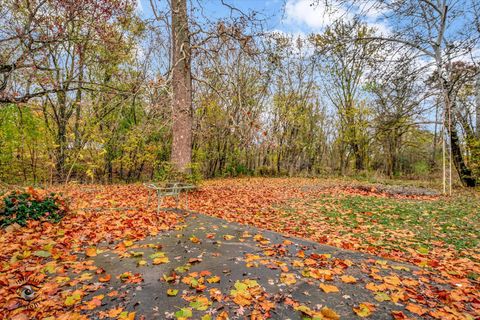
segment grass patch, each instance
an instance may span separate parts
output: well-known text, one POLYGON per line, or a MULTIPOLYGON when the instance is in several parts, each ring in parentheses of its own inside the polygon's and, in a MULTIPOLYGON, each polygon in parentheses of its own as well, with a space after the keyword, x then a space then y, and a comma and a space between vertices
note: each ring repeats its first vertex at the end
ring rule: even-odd
POLYGON ((405 236, 413 242, 429 247, 436 241, 441 241, 454 246, 458 250, 478 247, 480 242, 480 200, 476 198, 461 196, 449 199, 442 199, 431 201, 409 200, 342 194, 324 194, 318 198, 292 203, 293 208, 305 210, 310 214, 312 218, 324 221, 341 229, 349 231, 362 226, 367 228, 363 228, 363 233, 354 235, 370 240, 393 231, 399 231, 404 230, 409 232, 405 236))

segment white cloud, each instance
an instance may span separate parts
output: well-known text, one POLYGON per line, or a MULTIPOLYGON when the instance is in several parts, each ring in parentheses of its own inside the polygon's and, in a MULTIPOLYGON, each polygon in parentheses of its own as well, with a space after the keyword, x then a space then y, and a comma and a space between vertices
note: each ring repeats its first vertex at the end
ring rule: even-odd
POLYGON ((305 25, 314 30, 324 28, 336 20, 343 18, 344 19, 350 19, 354 16, 349 12, 340 7, 334 8, 327 8, 322 0, 317 5, 312 5, 313 0, 288 0, 285 6, 285 22, 295 25, 305 25))
POLYGON ((136 3, 136 9, 137 13, 143 13, 144 10, 143 9, 142 0, 137 0, 136 3))
POLYGON ((356 14, 360 14, 368 25, 377 29, 377 33, 383 35, 387 35, 391 33, 389 26, 380 19, 388 10, 384 8, 376 7, 372 5, 361 7, 363 8, 355 7, 346 8, 339 5, 335 6, 326 6, 324 1, 320 1, 315 5, 313 0, 287 0, 285 7, 285 18, 283 22, 292 26, 307 28, 307 32, 317 32, 323 29, 327 26, 340 19, 347 20, 353 19, 356 14))
POLYGON ((375 28, 376 31, 374 32, 379 36, 387 36, 392 34, 392 30, 391 29, 387 24, 379 22, 367 22, 368 26, 375 28))

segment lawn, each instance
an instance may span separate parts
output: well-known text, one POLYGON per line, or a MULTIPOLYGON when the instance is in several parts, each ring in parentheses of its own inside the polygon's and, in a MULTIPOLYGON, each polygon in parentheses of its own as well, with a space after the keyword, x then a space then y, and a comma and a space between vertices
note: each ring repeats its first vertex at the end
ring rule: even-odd
POLYGON ((322 194, 318 198, 305 201, 294 201, 288 206, 280 209, 288 212, 297 213, 301 211, 306 213, 305 218, 320 222, 325 221, 332 227, 337 227, 339 231, 360 238, 362 242, 375 246, 402 250, 406 250, 404 241, 399 238, 388 236, 401 230, 409 240, 409 247, 418 247, 420 251, 425 251, 438 245, 438 241, 442 241, 447 245, 452 245, 457 251, 472 249, 478 246, 480 233, 480 203, 478 199, 462 196, 446 199, 427 200, 397 199, 385 197, 363 196, 341 193, 339 194, 322 194), (355 232, 362 229, 361 233, 355 232))

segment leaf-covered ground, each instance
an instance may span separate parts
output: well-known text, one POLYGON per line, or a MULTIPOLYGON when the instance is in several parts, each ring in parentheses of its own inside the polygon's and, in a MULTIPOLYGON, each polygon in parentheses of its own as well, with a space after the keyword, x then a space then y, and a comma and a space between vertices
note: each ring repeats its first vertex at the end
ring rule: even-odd
MULTIPOLYGON (((345 185, 340 186, 338 182, 307 179, 239 179, 207 181, 200 190, 189 197, 190 209, 232 221, 307 239, 345 249, 349 249, 415 265, 407 271, 393 269, 380 260, 360 269, 370 281, 355 283, 371 293, 372 300, 352 306, 353 315, 384 319, 376 311, 383 304, 397 303, 405 312, 392 313, 391 317, 403 319, 405 315, 441 319, 474 319, 480 316, 479 279, 479 196, 473 194, 446 199, 432 195, 416 196, 406 193, 394 195, 374 187, 362 188, 345 185), (408 276, 393 276, 397 271, 408 272, 408 276)), ((126 319, 140 317, 134 311, 120 306, 109 308, 108 299, 120 302, 126 293, 112 291, 99 293, 117 278, 127 284, 146 283, 135 269, 143 266, 168 264, 173 258, 160 253, 147 259, 136 257, 138 265, 134 269, 122 274, 107 274, 104 268, 95 264, 96 257, 110 250, 119 255, 134 255, 129 248, 136 248, 142 240, 183 224, 182 216, 169 212, 155 213, 153 205, 146 210, 147 192, 141 185, 109 186, 71 186, 61 190, 72 199, 72 212, 58 224, 32 222, 25 228, 10 227, 0 232, 1 259, 0 278, 0 318, 13 319, 80 319, 92 314, 96 317, 126 319), (18 297, 27 282, 34 287, 38 298, 28 302, 18 297)), ((319 293, 341 295, 342 287, 336 283, 354 281, 345 274, 334 273, 331 279, 326 279, 322 272, 337 270, 334 265, 310 261, 309 254, 288 268, 298 268, 297 272, 283 272, 281 283, 288 283, 309 275, 304 273, 305 265, 312 262, 313 274, 320 278, 319 293)), ((241 304, 241 297, 262 297, 265 288, 246 276, 239 284, 233 283, 235 293, 223 292, 241 304)), ((203 297, 185 309, 172 310, 174 318, 190 318, 189 312, 212 302, 211 294, 207 303, 203 297)), ((322 306, 312 305, 295 305, 297 311, 306 315, 328 318, 329 310, 321 314, 322 306)), ((275 308, 267 303, 247 315, 261 319, 270 313, 264 310, 275 308)), ((205 282, 217 275, 186 275, 194 282, 203 277, 205 282)), ((180 295, 174 287, 164 297, 180 295)), ((191 235, 189 242, 203 241, 191 235)), ((271 250, 276 255, 282 246, 277 246, 271 250)), ((215 316, 224 315, 220 310, 215 316)))
POLYGON ((410 298, 427 310, 430 316, 438 319, 480 317, 480 248, 480 196, 474 193, 461 195, 451 198, 427 195, 415 196, 407 193, 393 194, 377 191, 375 187, 360 188, 331 181, 292 179, 251 179, 237 181, 234 188, 229 180, 215 182, 198 194, 198 200, 192 206, 194 210, 229 220, 252 225, 338 247, 377 255, 384 258, 411 263, 422 268, 420 274, 424 280, 410 288, 416 295, 410 298), (221 200, 235 198, 235 202, 221 200))

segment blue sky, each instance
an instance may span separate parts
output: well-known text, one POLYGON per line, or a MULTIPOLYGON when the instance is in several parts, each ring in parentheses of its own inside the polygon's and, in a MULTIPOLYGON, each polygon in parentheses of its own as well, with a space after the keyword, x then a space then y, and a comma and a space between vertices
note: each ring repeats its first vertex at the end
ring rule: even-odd
MULTIPOLYGON (((278 31, 290 34, 296 36, 304 37, 309 34, 321 32, 326 26, 338 19, 351 19, 359 9, 354 7, 347 8, 338 6, 325 7, 324 1, 320 1, 314 6, 311 5, 314 0, 224 0, 224 2, 245 12, 253 10, 257 12, 266 19, 266 31, 278 31)), ((200 3, 203 9, 204 15, 213 20, 216 18, 228 17, 230 13, 230 9, 226 6, 222 5, 221 0, 187 0, 190 6, 200 3)), ((373 10, 370 5, 370 10, 363 10, 362 19, 377 30, 377 34, 387 35, 392 32, 388 24, 384 19, 384 15, 388 10, 385 11, 373 10)), ((152 17, 152 10, 150 4, 150 0, 137 0, 139 3, 140 11, 144 17, 152 17)), ((465 25, 457 20, 454 24, 450 25, 447 31, 447 37, 450 33, 455 34, 465 25)), ((153 0, 167 8, 167 5, 170 0, 153 0)), ((477 47, 474 51, 474 56, 480 57, 480 48, 477 47)), ((465 17, 465 22, 473 17, 465 17)), ((462 2, 455 4, 462 7, 462 2)))
MULTIPOLYGON (((353 13, 348 13, 340 8, 335 11, 328 10, 322 5, 322 1, 318 6, 311 6, 312 0, 223 0, 227 3, 245 12, 252 10, 260 13, 266 20, 266 24, 267 30, 276 30, 294 34, 307 34, 320 31, 327 25, 336 19, 343 17, 351 17, 353 13)), ((222 5, 220 0, 192 0, 191 4, 202 3, 205 14, 212 18, 217 17, 225 17, 229 15, 230 11, 228 7, 222 5)), ((151 16, 150 0, 139 0, 142 14, 147 17, 151 16)), ((373 13, 365 18, 369 23, 376 26, 382 30, 386 30, 385 25, 378 22, 378 16, 373 13)), ((166 4, 168 0, 158 1, 166 4)))

